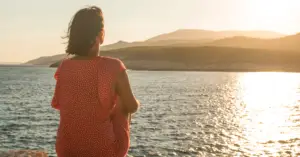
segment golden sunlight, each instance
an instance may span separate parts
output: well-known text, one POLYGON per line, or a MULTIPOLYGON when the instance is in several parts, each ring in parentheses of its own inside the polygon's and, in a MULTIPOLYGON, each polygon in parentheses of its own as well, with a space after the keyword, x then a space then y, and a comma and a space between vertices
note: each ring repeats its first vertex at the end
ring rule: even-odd
POLYGON ((239 81, 242 88, 241 92, 242 96, 242 100, 245 105, 244 114, 245 118, 241 120, 241 123, 244 128, 244 133, 247 139, 250 141, 251 145, 255 145, 258 152, 260 149, 258 144, 265 143, 273 143, 273 146, 269 147, 270 151, 276 153, 283 146, 279 143, 299 137, 299 133, 290 126, 294 126, 293 121, 293 108, 296 107, 299 99, 299 82, 300 78, 291 73, 246 73, 241 76, 239 81))
POLYGON ((247 15, 248 13, 247 19, 252 22, 250 24, 257 28, 269 30, 276 30, 287 31, 289 26, 285 25, 288 23, 289 18, 291 15, 290 9, 287 1, 283 0, 252 0, 252 1, 248 3, 245 9, 248 10, 247 15))

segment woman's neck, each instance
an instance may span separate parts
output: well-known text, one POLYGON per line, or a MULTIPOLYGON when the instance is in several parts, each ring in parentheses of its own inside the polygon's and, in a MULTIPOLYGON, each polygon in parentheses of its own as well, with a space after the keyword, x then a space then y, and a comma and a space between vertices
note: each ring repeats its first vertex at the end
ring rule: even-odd
POLYGON ((75 55, 75 56, 69 59, 74 60, 92 60, 98 56, 79 56, 75 55))
POLYGON ((87 56, 76 55, 73 57, 72 58, 72 59, 83 60, 89 60, 99 56, 99 53, 93 52, 91 52, 86 55, 87 56))
POLYGON ((95 57, 99 56, 99 49, 95 49, 97 50, 92 50, 86 55, 89 57, 95 57))

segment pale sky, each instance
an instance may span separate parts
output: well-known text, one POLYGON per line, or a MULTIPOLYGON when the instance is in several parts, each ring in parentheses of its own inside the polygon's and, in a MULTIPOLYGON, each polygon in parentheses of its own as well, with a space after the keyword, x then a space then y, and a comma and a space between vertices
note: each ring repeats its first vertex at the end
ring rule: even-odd
POLYGON ((46 56, 64 53, 65 41, 60 38, 65 35, 69 21, 77 10, 87 5, 96 5, 102 8, 105 17, 106 37, 105 44, 109 44, 120 40, 131 41, 145 40, 159 34, 171 32, 180 29, 196 29, 219 30, 268 30, 280 32, 286 34, 294 34, 300 31, 300 0, 46 0, 0 0, 0 62, 22 62, 42 56, 46 56))

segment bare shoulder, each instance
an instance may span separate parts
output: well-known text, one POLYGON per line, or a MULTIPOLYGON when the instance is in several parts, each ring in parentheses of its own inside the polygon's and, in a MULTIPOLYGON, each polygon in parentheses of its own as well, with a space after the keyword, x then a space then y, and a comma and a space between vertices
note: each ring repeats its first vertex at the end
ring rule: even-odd
POLYGON ((123 63, 120 59, 111 57, 101 57, 102 61, 103 61, 107 64, 110 65, 119 66, 123 65, 123 63))
POLYGON ((107 56, 103 57, 105 56, 100 57, 103 59, 101 60, 104 60, 108 62, 114 62, 112 63, 121 62, 121 60, 117 58, 109 57, 107 56))

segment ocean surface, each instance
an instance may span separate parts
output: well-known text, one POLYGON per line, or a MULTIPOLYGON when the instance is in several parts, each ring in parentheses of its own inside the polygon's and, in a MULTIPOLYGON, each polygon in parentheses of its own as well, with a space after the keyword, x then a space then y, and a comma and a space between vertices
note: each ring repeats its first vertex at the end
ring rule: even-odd
MULTIPOLYGON (((158 72, 142 71, 128 71, 134 93, 141 103, 141 109, 134 115, 131 128, 131 146, 129 155, 136 156, 228 156, 300 156, 300 74, 290 73, 248 73, 190 72, 172 72, 162 71, 158 72)), ((53 76, 55 69, 43 67, 7 67, 0 67, 0 150, 21 149, 39 149, 46 150, 52 156, 56 156, 54 149, 55 139, 59 118, 58 112, 50 107, 51 100, 55 83, 53 76)))

